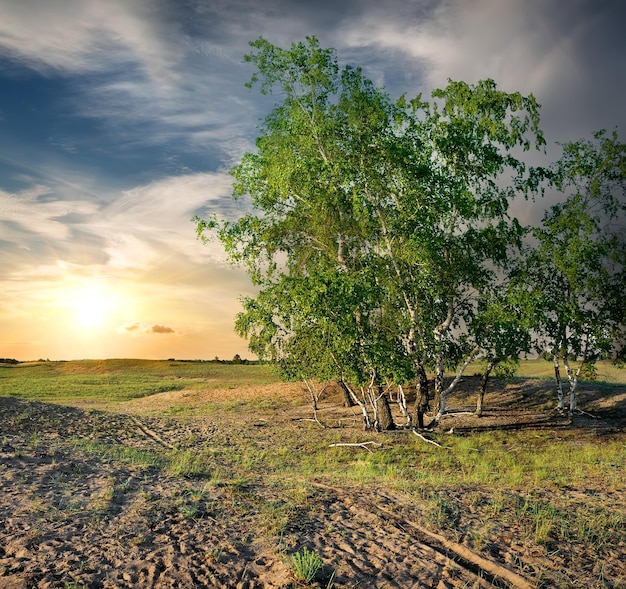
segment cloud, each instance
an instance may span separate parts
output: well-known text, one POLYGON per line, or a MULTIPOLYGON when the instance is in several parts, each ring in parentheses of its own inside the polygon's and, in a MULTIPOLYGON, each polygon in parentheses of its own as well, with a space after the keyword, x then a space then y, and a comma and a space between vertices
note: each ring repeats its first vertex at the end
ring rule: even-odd
POLYGON ((107 264, 113 268, 124 269, 140 268, 144 270, 161 264, 168 259, 174 257, 200 263, 210 261, 224 263, 226 257, 220 247, 203 247, 196 237, 191 219, 196 214, 203 214, 212 208, 218 208, 226 216, 233 205, 230 195, 232 179, 225 173, 201 173, 164 178, 123 192, 101 211, 101 218, 95 222, 94 230, 106 240, 105 252, 108 258, 107 264))
MULTIPOLYGON (((224 28, 233 29, 226 42, 223 31, 212 41, 205 34, 226 12, 225 7, 216 5, 204 12, 191 5, 183 6, 176 2, 144 0, 48 0, 43 5, 36 0, 7 0, 0 3, 0 56, 7 55, 12 63, 52 78, 60 73, 71 89, 59 98, 63 112, 99 123, 99 150, 113 157, 122 153, 136 158, 138 149, 154 146, 203 157, 205 162, 216 159, 221 165, 230 166, 250 144, 249 133, 259 116, 251 95, 246 93, 243 84, 250 75, 241 60, 248 40, 258 34, 249 20, 250 34, 232 27, 232 23, 223 23, 224 28)), ((61 134, 51 138, 51 144, 71 155, 81 148, 61 134)))
POLYGON ((66 240, 72 235, 63 217, 71 215, 78 217, 94 214, 97 210, 96 204, 86 200, 70 200, 46 199, 42 198, 50 195, 52 191, 49 187, 35 184, 26 189, 13 193, 0 190, 0 224, 4 225, 2 235, 4 240, 23 247, 27 240, 23 239, 25 234, 35 234, 45 239, 66 240))
MULTIPOLYGON (((39 267, 46 264, 55 265, 58 260, 81 265, 99 265, 117 272, 125 272, 139 269, 144 270, 158 266, 172 257, 187 259, 192 263, 225 262, 225 254, 216 243, 205 247, 196 238, 192 217, 196 214, 204 215, 216 210, 226 217, 237 217, 244 209, 242 203, 234 203, 230 196, 232 178, 224 173, 198 173, 168 177, 123 191, 107 191, 105 187, 99 196, 90 200, 63 199, 66 190, 63 186, 54 188, 36 184, 17 192, 0 191, 0 216, 1 238, 5 251, 9 245, 15 250, 34 249, 33 254, 39 267)), ((87 194, 89 189, 76 186, 68 192, 87 194)), ((5 259, 5 273, 9 262, 5 259)))
POLYGON ((474 82, 481 78, 492 77, 504 83, 524 84, 543 61, 562 41, 563 31, 553 30, 554 19, 547 13, 544 2, 536 0, 521 3, 514 0, 444 0, 429 7, 425 1, 409 15, 406 10, 393 12, 386 19, 376 10, 369 11, 353 22, 346 31, 344 43, 348 46, 376 47, 418 60, 413 66, 421 69, 426 87, 437 87, 443 85, 449 77, 474 82), (422 12, 421 18, 415 13, 422 12))
POLYGON ((0 22, 6 23, 2 29, 2 44, 10 53, 13 59, 22 60, 31 68, 43 71, 54 69, 78 73, 108 70, 115 65, 133 60, 143 64, 146 72, 151 75, 161 74, 166 76, 165 81, 174 77, 175 65, 181 53, 174 39, 175 27, 164 25, 167 20, 158 10, 158 5, 150 0, 136 0, 131 3, 121 0, 50 0, 44 3, 34 0, 5 0, 0 5, 0 22))
POLYGON ((159 325, 155 325, 150 329, 151 333, 164 334, 175 333, 175 332, 172 328, 165 326, 159 325))
MULTIPOLYGON (((548 141, 562 141, 587 136, 596 129, 626 123, 621 98, 626 90, 626 79, 623 75, 623 33, 621 24, 626 16, 626 8, 619 3, 561 2, 546 3, 541 0, 444 0, 436 3, 410 3, 405 10, 389 10, 388 18, 373 9, 346 24, 342 44, 348 51, 358 49, 364 56, 376 51, 394 56, 404 72, 404 90, 410 94, 429 93, 433 88, 445 86, 448 78, 472 83, 485 78, 493 78, 503 90, 533 93, 540 102, 548 141)), ((377 59, 378 82, 390 86, 389 75, 377 59)))
POLYGON ((117 332, 123 334, 148 334, 146 335, 155 334, 172 334, 177 332, 174 329, 168 326, 158 324, 148 327, 139 322, 131 322, 120 325, 117 329, 117 332))

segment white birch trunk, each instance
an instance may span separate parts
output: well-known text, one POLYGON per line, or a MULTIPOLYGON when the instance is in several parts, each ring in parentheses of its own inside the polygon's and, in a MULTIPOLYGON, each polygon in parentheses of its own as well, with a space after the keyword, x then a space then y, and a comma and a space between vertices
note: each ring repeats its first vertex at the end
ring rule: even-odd
POLYGON ((373 412, 373 421, 372 425, 375 430, 378 430, 380 421, 379 417, 379 413, 376 396, 371 386, 368 386, 367 393, 364 392, 362 386, 361 388, 363 396, 367 396, 368 399, 373 412))
POLYGON ((364 421, 364 425, 365 429, 370 430, 372 425, 371 421, 365 400, 366 397, 360 398, 347 383, 343 381, 346 388, 351 398, 354 402, 360 408, 363 415, 364 421))
POLYGON ((326 389, 328 385, 326 384, 318 391, 314 383, 308 379, 304 379, 304 382, 308 391, 313 411, 314 420, 323 427, 327 427, 318 419, 318 404, 319 400, 326 389))
POLYGON ((484 399, 490 375, 494 367, 498 364, 499 360, 496 358, 492 358, 489 362, 482 376, 481 380, 481 384, 477 399, 477 404, 475 413, 478 417, 482 416, 484 404, 484 399))
POLYGON ((568 359, 566 354, 563 361, 566 367, 569 384, 569 409, 568 413, 570 420, 573 418, 573 414, 576 408, 577 404, 577 392, 578 376, 580 372, 580 368, 575 374, 571 367, 568 359))
POLYGON ((575 373, 570 366, 567 357, 564 358, 564 363, 566 366, 570 387, 569 392, 569 410, 568 412, 570 420, 573 419, 573 415, 577 407, 577 386, 582 369, 586 361, 586 357, 587 349, 585 349, 585 354, 579 364, 575 373))
POLYGON ((434 409, 436 413, 435 421, 438 421, 445 412, 446 408, 446 398, 443 390, 444 378, 444 365, 443 358, 440 354, 436 356, 434 383, 434 409))
POLYGON ((438 348, 435 364, 434 391, 434 410, 436 414, 434 421, 435 425, 440 419, 445 412, 446 408, 446 394, 443 389, 444 381, 444 360, 441 348, 444 334, 446 333, 453 321, 455 309, 454 306, 454 300, 450 299, 448 302, 447 314, 445 320, 435 328, 433 335, 438 348))
POLYGON ((405 427, 410 428, 412 424, 412 419, 408 410, 406 398, 402 385, 398 385, 398 395, 397 402, 401 412, 406 421, 405 427))
POLYGON ((379 409, 377 401, 378 401, 378 391, 376 386, 375 388, 376 372, 372 369, 371 377, 370 381, 367 387, 366 393, 361 386, 363 398, 367 398, 373 411, 373 426, 375 430, 378 430, 380 422, 379 409))
MULTIPOLYGON (((467 367, 480 351, 480 349, 477 345, 469 354, 457 373, 454 379, 446 389, 441 391, 441 399, 440 408, 434 420, 438 422, 445 412, 447 395, 454 389, 462 377, 467 367)), ((443 383, 443 377, 442 379, 442 385, 443 383)))
MULTIPOLYGON (((588 333, 585 337, 585 344, 582 357, 578 366, 577 370, 575 374, 575 383, 577 384, 584 365, 587 362, 590 342, 588 333)), ((575 387, 574 390, 574 397, 570 396, 570 417, 573 418, 573 413, 577 407, 577 392, 575 387)))

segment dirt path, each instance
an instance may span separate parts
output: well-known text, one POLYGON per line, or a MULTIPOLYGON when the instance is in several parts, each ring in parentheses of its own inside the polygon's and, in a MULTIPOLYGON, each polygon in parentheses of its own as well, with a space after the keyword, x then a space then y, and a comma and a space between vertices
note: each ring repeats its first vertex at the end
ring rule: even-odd
MULTIPOLYGON (((195 483, 143 468, 124 465, 66 447, 56 433, 43 430, 43 424, 57 419, 65 437, 86 435, 94 441, 112 440, 146 449, 173 444, 163 441, 164 423, 159 434, 132 416, 115 418, 115 432, 109 421, 106 431, 99 430, 105 415, 14 401, 3 402, 3 422, 7 422, 11 413, 24 425, 22 432, 3 433, 0 512, 2 523, 0 557, 0 587, 61 587, 70 582, 89 587, 286 587, 293 579, 288 563, 279 539, 270 544, 258 533, 253 498, 269 492, 262 488, 233 489, 195 483), (25 412, 33 416, 27 422, 25 412)), ((309 499, 309 508, 293 515, 287 542, 295 545, 297 535, 328 562, 342 563, 334 578, 335 587, 350 586, 358 581, 363 586, 412 587, 462 586, 478 577, 398 525, 380 526, 381 515, 373 512, 369 499, 340 489, 320 488, 318 493, 309 499)))
MULTIPOLYGON (((189 479, 168 471, 158 460, 164 453, 179 452, 181 457, 208 448, 218 453, 243 438, 260 451, 271 451, 277 436, 301 436, 297 420, 309 415, 306 406, 281 410, 277 429, 268 426, 261 411, 237 421, 231 417, 173 418, 149 416, 141 402, 128 405, 130 413, 108 413, 0 397, 0 589, 61 588, 155 588, 232 587, 242 589, 296 587, 288 554, 305 546, 319 554, 327 566, 314 587, 422 588, 501 587, 528 589, 537 585, 533 571, 551 566, 549 554, 525 553, 501 540, 479 553, 455 533, 435 532, 415 523, 416 501, 385 488, 344 488, 311 478, 284 498, 285 490, 260 475, 244 480, 232 479, 226 464, 219 471, 189 479), (519 567, 522 561, 538 566, 519 567)), ((618 570, 626 554, 624 545, 606 554, 607 572, 618 570)), ((350 420, 351 412, 330 409, 323 414, 326 419, 350 420)), ((149 402, 151 410, 174 401, 172 392, 149 402)), ((276 399, 288 393, 279 387, 276 399)))

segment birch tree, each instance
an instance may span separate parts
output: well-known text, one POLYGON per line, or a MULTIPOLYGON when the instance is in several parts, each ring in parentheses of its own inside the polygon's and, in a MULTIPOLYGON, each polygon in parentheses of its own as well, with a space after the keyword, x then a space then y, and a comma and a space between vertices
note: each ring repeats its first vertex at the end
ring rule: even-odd
POLYGON ((465 347, 461 337, 477 308, 477 299, 488 289, 523 235, 523 228, 508 215, 510 200, 535 188, 537 175, 512 153, 543 144, 536 101, 532 96, 501 92, 490 79, 474 85, 451 81, 446 88, 432 92, 432 102, 400 96, 396 101, 366 78, 358 67, 339 67, 335 51, 321 48, 314 36, 283 50, 262 38, 251 43, 252 51, 244 59, 257 68, 249 85, 280 98, 261 126, 255 152, 246 153, 233 170, 233 198, 249 198, 255 211, 234 222, 196 219, 198 234, 215 231, 233 262, 243 264, 259 289, 258 296, 244 300, 244 310, 237 320, 237 331, 250 338, 251 351, 287 365, 295 358, 319 353, 319 340, 327 345, 310 366, 327 376, 342 379, 363 411, 366 424, 382 429, 394 427, 387 400, 386 383, 401 385, 407 380, 417 385, 416 419, 421 426, 429 398, 426 366, 434 369, 435 412, 439 418, 445 411, 445 398, 480 347, 465 347), (453 384, 443 389, 445 367, 458 364, 462 365, 453 384))
POLYGON ((485 366, 477 396, 476 415, 482 417, 484 406, 484 399, 490 377, 495 370, 497 377, 509 377, 514 375, 521 354, 531 352, 533 343, 531 330, 534 326, 535 313, 533 305, 527 300, 525 291, 516 286, 515 282, 507 282, 479 301, 478 312, 471 322, 470 333, 480 352, 485 366))
POLYGON ((399 193, 391 214, 396 215, 387 249, 394 262, 397 283, 406 312, 404 340, 408 352, 416 358, 416 373, 420 375, 420 361, 427 357, 434 370, 434 410, 437 421, 446 411, 446 396, 455 386, 467 365, 480 350, 477 346, 462 347, 457 335, 466 333, 468 323, 477 310, 477 302, 484 292, 491 290, 500 270, 506 267, 513 251, 521 245, 524 229, 508 213, 511 200, 536 191, 542 171, 530 168, 512 154, 515 149, 527 150, 545 144, 539 126, 539 108, 534 97, 499 91, 492 80, 484 80, 473 86, 460 82, 450 82, 445 89, 433 91, 433 103, 412 103, 421 110, 409 126, 417 152, 427 157, 420 161, 429 171, 418 178, 411 171, 419 168, 412 161, 403 177, 408 179, 409 189, 399 193), (444 388, 444 372, 446 365, 461 365, 451 384, 444 388), (454 358, 452 352, 464 351, 464 357, 454 358))
POLYGON ((564 199, 546 212, 541 226, 536 229, 537 247, 529 259, 528 272, 534 291, 534 295, 541 305, 540 324, 543 346, 553 355, 559 395, 558 408, 564 411, 567 399, 560 380, 560 364, 565 366, 568 382, 568 412, 571 420, 577 405, 577 388, 579 379, 584 370, 599 359, 616 355, 623 346, 626 326, 626 305, 624 295, 626 280, 626 145, 620 142, 616 132, 610 135, 602 131, 595 134, 593 140, 582 140, 564 145, 562 157, 554 167, 555 183, 564 199))

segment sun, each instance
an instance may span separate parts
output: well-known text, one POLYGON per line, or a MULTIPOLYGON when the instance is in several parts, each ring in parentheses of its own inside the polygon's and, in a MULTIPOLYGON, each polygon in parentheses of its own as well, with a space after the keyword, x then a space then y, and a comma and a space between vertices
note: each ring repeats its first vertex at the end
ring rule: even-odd
POLYGON ((79 328, 86 329, 92 329, 104 326, 113 306, 113 298, 107 291, 100 287, 96 286, 88 286, 77 290, 72 293, 68 305, 74 315, 76 324, 79 328))

